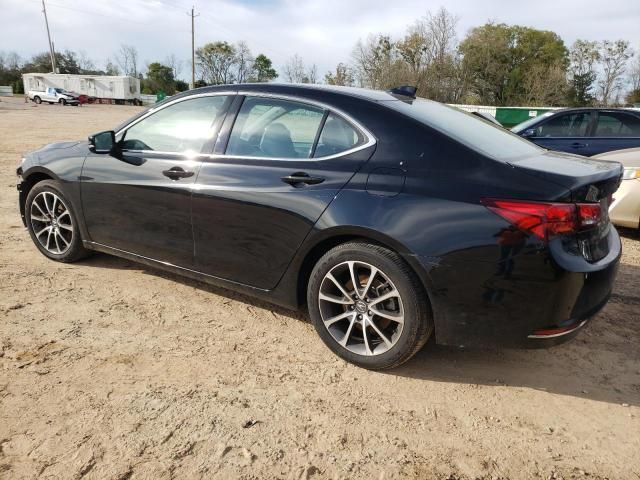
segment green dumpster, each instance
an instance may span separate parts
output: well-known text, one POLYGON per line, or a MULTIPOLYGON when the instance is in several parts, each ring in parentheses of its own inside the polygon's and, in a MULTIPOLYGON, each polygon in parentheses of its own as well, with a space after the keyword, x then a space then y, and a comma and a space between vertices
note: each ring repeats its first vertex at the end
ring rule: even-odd
POLYGON ((496 107, 496 119, 506 128, 510 128, 531 118, 536 117, 552 110, 548 108, 524 107, 496 107))
POLYGON ((166 94, 164 91, 159 91, 156 95, 156 103, 160 102, 165 99, 167 95, 166 94))

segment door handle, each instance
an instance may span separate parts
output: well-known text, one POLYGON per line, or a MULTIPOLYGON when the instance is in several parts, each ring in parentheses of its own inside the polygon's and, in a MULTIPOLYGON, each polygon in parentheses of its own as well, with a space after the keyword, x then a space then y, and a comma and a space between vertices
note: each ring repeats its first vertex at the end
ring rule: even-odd
POLYGON ((313 177, 304 172, 296 172, 292 174, 281 178, 282 181, 289 184, 293 186, 299 186, 302 184, 313 185, 318 184, 324 182, 325 179, 321 177, 313 177))
POLYGON ((190 171, 186 171, 180 167, 172 167, 171 169, 162 171, 163 175, 173 180, 178 180, 178 179, 190 177, 194 175, 194 172, 190 171))
POLYGON ((585 148, 587 145, 583 143, 575 142, 571 144, 571 147, 574 148, 578 149, 579 148, 585 148))

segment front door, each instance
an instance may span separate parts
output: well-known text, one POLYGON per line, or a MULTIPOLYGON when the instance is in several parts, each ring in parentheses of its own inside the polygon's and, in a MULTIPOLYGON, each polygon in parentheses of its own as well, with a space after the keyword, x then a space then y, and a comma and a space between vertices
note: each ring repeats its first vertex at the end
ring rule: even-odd
POLYGON ((587 136, 591 122, 591 113, 587 111, 563 113, 552 116, 546 121, 535 128, 535 135, 529 139, 535 143, 549 150, 559 151, 583 155, 589 155, 590 149, 589 139, 587 136))
POLYGON ((196 262, 196 269, 207 274, 263 289, 275 287, 298 248, 322 213, 344 185, 370 156, 374 149, 372 137, 344 117, 311 104, 272 97, 246 96, 236 118, 227 118, 223 132, 233 124, 232 131, 222 136, 222 150, 201 168, 192 202, 196 262))
POLYGON ((193 267, 193 241, 190 210, 191 194, 205 153, 211 152, 215 131, 232 97, 218 95, 191 98, 167 105, 136 121, 119 133, 118 139, 122 152, 121 158, 90 153, 83 166, 81 190, 84 215, 91 241, 110 247, 179 266, 193 267))

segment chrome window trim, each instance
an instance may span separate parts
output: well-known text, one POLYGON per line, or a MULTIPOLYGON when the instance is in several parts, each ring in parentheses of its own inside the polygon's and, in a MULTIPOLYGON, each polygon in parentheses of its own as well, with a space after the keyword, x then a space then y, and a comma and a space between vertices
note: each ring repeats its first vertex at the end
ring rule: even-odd
MULTIPOLYGON (((266 92, 242 91, 216 91, 190 95, 171 101, 159 107, 150 109, 146 114, 116 132, 116 136, 125 131, 149 116, 163 109, 180 102, 195 98, 211 96, 234 95, 261 97, 286 100, 318 107, 340 116, 359 131, 364 136, 366 141, 362 144, 339 153, 320 157, 307 157, 299 158, 231 155, 223 154, 210 154, 196 153, 193 157, 204 157, 212 160, 225 159, 233 160, 244 159, 250 160, 291 161, 316 162, 334 159, 360 151, 377 144, 377 138, 365 127, 351 116, 343 111, 325 103, 305 98, 301 98, 291 95, 266 92)), ((189 155, 184 152, 169 152, 153 150, 126 150, 126 153, 172 155, 189 155)))

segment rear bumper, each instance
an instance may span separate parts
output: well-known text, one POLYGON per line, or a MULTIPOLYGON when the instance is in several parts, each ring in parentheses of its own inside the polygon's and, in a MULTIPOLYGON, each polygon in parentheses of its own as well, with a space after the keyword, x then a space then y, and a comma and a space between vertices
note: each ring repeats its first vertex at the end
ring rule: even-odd
POLYGON ((434 316, 436 341, 442 344, 462 346, 546 347, 570 340, 583 329, 589 320, 605 306, 611 294, 621 254, 621 244, 617 231, 612 226, 608 236, 609 254, 599 262, 590 263, 581 258, 556 254, 557 245, 535 251, 525 251, 494 263, 474 261, 474 250, 463 251, 429 272, 436 289, 431 294, 434 316))

